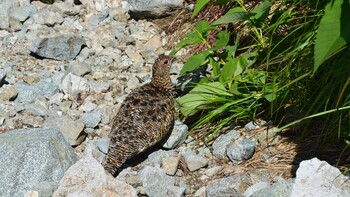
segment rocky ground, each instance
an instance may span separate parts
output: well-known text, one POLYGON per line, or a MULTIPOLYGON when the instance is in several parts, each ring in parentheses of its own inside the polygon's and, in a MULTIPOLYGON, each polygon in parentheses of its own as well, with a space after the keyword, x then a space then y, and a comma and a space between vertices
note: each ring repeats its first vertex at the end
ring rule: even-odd
MULTIPOLYGON (((0 93, 0 197, 25 196, 148 196, 152 197, 199 196, 217 197, 232 196, 314 196, 331 195, 346 196, 350 195, 349 183, 338 170, 315 158, 301 163, 295 178, 292 178, 293 159, 295 144, 276 134, 276 129, 264 121, 256 123, 251 122, 243 127, 229 128, 211 144, 201 146, 190 136, 184 139, 188 132, 187 126, 178 120, 171 135, 162 147, 158 146, 127 163, 116 178, 106 174, 101 164, 104 160, 107 150, 111 119, 128 93, 132 90, 150 81, 152 65, 159 54, 168 53, 165 46, 169 47, 168 36, 159 26, 143 18, 161 17, 170 10, 179 9, 187 9, 194 6, 180 0, 168 1, 138 1, 104 0, 56 1, 52 4, 46 4, 52 1, 4 0, 0 3, 0 93)), ((177 74, 183 64, 179 53, 170 72, 177 74)), ((176 75, 173 75, 173 83, 177 84, 176 75)))

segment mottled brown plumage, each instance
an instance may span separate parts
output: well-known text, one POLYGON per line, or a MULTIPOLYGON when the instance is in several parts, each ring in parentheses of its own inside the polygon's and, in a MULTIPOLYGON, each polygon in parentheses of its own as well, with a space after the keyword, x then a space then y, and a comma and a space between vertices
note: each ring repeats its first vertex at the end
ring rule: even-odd
POLYGON ((175 91, 170 79, 170 73, 171 59, 167 56, 161 55, 156 61, 152 69, 152 80, 151 82, 132 91, 126 98, 120 108, 112 124, 112 130, 110 134, 110 143, 107 157, 107 161, 104 166, 107 171, 113 175, 114 175, 126 160, 140 153, 163 139, 173 126, 175 113, 174 108, 174 97, 175 91))

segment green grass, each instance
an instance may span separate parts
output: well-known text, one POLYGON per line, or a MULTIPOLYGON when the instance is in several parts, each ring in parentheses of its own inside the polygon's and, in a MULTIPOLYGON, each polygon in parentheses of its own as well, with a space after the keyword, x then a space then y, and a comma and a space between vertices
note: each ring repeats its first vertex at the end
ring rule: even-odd
MULTIPOLYGON (((348 44, 350 40, 350 27, 347 20, 350 16, 349 6, 342 6, 342 0, 331 1, 327 0, 309 1, 305 0, 293 1, 258 1, 255 7, 251 8, 243 1, 236 0, 232 9, 211 24, 205 21, 198 22, 194 32, 187 35, 174 52, 188 45, 204 44, 207 48, 189 59, 182 70, 181 75, 192 72, 204 65, 209 65, 211 69, 210 75, 206 76, 186 95, 178 99, 178 106, 183 116, 188 117, 196 115, 200 117, 192 126, 192 130, 209 123, 215 124, 214 128, 202 135, 209 140, 226 125, 234 121, 253 119, 260 115, 273 119, 275 124, 283 128, 288 128, 296 124, 302 125, 306 129, 299 135, 304 138, 314 126, 313 121, 324 122, 324 125, 317 125, 320 129, 321 143, 332 138, 350 140, 350 120, 349 116, 350 96, 350 62, 348 44), (216 32, 216 43, 209 43, 208 36, 216 32), (287 120, 289 109, 296 113, 296 118, 287 120), (227 26, 220 25, 231 24, 227 26)), ((195 17, 198 13, 210 1, 204 0, 198 0, 192 17, 195 17)), ((224 0, 220 2, 230 2, 224 0)))

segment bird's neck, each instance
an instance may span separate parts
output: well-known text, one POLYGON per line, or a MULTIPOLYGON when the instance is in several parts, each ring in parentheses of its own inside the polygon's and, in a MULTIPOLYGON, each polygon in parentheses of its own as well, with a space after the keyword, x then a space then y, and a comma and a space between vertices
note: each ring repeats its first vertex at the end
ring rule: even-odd
POLYGON ((154 86, 157 89, 161 91, 168 92, 170 92, 168 93, 174 92, 174 87, 171 81, 170 76, 162 76, 160 77, 155 77, 153 78, 151 83, 153 87, 154 86))

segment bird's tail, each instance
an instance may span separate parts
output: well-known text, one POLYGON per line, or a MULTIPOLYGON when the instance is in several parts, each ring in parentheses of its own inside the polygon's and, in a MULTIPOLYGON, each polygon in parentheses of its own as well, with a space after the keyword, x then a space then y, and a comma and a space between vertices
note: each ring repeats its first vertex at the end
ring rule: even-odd
POLYGON ((115 176, 118 171, 118 170, 123 164, 130 156, 130 154, 127 147, 122 145, 118 143, 117 144, 113 143, 112 142, 109 146, 109 150, 107 156, 107 160, 104 165, 105 170, 107 171, 114 176, 115 176))

